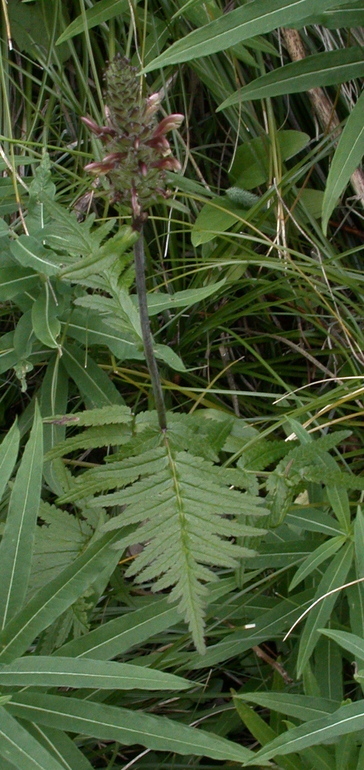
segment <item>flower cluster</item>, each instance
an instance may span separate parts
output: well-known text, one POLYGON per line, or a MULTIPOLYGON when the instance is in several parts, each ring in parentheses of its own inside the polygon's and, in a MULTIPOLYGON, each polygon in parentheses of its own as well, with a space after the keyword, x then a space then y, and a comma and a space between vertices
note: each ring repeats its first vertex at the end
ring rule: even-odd
POLYGON ((156 117, 156 113, 160 105, 160 98, 158 92, 143 98, 140 89, 140 80, 137 76, 137 69, 131 65, 126 58, 116 57, 110 64, 106 72, 106 125, 100 127, 89 117, 82 117, 84 123, 104 144, 106 153, 102 161, 89 163, 84 170, 100 175, 105 173, 110 181, 115 199, 131 207, 134 222, 141 222, 146 216, 144 212, 161 194, 165 198, 168 194, 165 188, 165 170, 180 170, 180 164, 172 155, 170 146, 166 136, 169 131, 179 128, 184 118, 182 114, 171 114, 158 123, 156 117))

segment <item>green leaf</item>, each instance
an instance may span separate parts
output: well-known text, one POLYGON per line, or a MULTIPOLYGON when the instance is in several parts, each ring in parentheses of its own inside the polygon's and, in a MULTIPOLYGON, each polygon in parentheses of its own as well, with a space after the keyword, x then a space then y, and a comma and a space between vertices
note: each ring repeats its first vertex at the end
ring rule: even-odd
POLYGON ((116 689, 127 690, 136 688, 151 690, 179 690, 191 687, 193 683, 181 677, 132 664, 79 658, 39 656, 32 655, 18 659, 0 669, 0 684, 7 686, 37 686, 83 688, 116 689))
POLYGON ((46 628, 77 600, 94 581, 98 573, 107 566, 111 556, 110 547, 117 539, 117 534, 111 533, 103 536, 93 543, 69 566, 48 584, 38 591, 22 610, 9 622, 0 635, 0 662, 5 664, 10 662, 24 653, 37 635, 46 628))
POLYGON ((169 294, 158 292, 147 295, 148 309, 149 317, 163 312, 168 309, 179 308, 185 308, 197 303, 219 291, 225 283, 225 278, 223 280, 213 283, 201 288, 190 289, 169 294))
MULTIPOLYGON (((312 608, 306 621, 305 627, 301 636, 297 664, 298 677, 300 676, 314 649, 319 637, 319 633, 318 629, 323 627, 330 617, 334 605, 338 597, 338 593, 333 593, 325 598, 312 608)), ((347 543, 335 557, 327 568, 315 594, 315 600, 323 596, 328 592, 344 584, 349 570, 351 566, 353 556, 351 543, 347 543)))
POLYGON ((94 6, 88 9, 82 14, 72 21, 56 41, 56 45, 60 45, 75 36, 85 31, 85 26, 87 30, 104 23, 128 10, 129 6, 128 0, 99 0, 94 6))
MULTIPOLYGON (((263 745, 274 739, 277 735, 274 731, 256 712, 243 702, 236 697, 233 697, 234 705, 242 721, 255 738, 263 745)), ((287 759, 278 757, 279 767, 283 770, 303 770, 303 766, 297 756, 292 759, 287 759)))
POLYGON ((270 692, 251 692, 234 695, 234 700, 239 701, 239 700, 248 701, 260 706, 264 709, 269 709, 280 713, 287 716, 299 719, 305 722, 318 719, 334 712, 340 706, 340 702, 318 697, 288 693, 270 692))
POLYGON ((307 747, 321 744, 327 741, 334 741, 340 736, 364 729, 364 700, 354 703, 344 705, 332 714, 317 720, 313 720, 297 727, 294 727, 278 737, 255 755, 255 760, 249 763, 253 765, 258 765, 262 762, 279 755, 284 755, 296 752, 300 753, 307 747))
POLYGON ((175 601, 190 627, 195 645, 200 652, 204 651, 203 621, 206 590, 205 583, 217 578, 211 568, 204 565, 236 567, 239 559, 252 555, 250 551, 228 540, 228 536, 255 535, 255 529, 242 523, 243 516, 256 516, 267 511, 261 511, 262 498, 240 493, 237 489, 232 489, 228 471, 187 452, 175 452, 170 444, 163 441, 164 445, 149 452, 118 462, 118 482, 120 486, 129 482, 131 472, 137 471, 140 480, 123 490, 99 497, 90 502, 90 506, 113 506, 119 502, 127 508, 123 513, 106 523, 102 529, 106 530, 138 524, 138 529, 125 537, 120 531, 124 548, 137 542, 147 543, 126 572, 127 577, 137 575, 137 583, 155 579, 154 590, 160 591, 171 587, 170 600, 175 601), (226 519, 226 512, 235 519, 226 519))
MULTIPOLYGON (((0 445, 0 499, 1 499, 16 462, 18 452, 20 435, 16 419, 15 421, 0 445)), ((0 555, 1 553, 1 545, 0 547, 0 555)))
MULTIPOLYGON (((314 13, 317 9, 317 0, 255 0, 224 15, 201 28, 194 31, 168 48, 166 52, 159 56, 145 68, 145 72, 167 65, 188 61, 224 50, 252 37, 269 32, 281 26, 288 26, 314 13)), ((320 7, 322 11, 332 6, 333 0, 320 0, 320 7)))
POLYGON ((239 745, 213 734, 175 722, 165 717, 156 716, 140 711, 132 711, 95 702, 35 693, 23 693, 15 696, 7 707, 10 713, 37 723, 87 735, 103 740, 119 741, 123 745, 141 744, 149 748, 162 751, 170 751, 183 755, 207 756, 219 760, 229 760, 241 763, 247 761, 253 756, 251 752, 239 745))
POLYGON ((151 595, 148 605, 143 606, 139 609, 131 610, 124 615, 109 621, 79 638, 72 640, 54 652, 54 655, 89 658, 106 660, 122 654, 134 646, 140 646, 145 641, 181 621, 176 608, 171 606, 167 599, 157 599, 151 595))
POLYGON ((197 246, 210 241, 217 235, 224 232, 235 223, 239 221, 243 224, 246 213, 240 205, 233 202, 226 196, 222 196, 204 205, 197 217, 192 228, 191 235, 192 245, 197 246))
POLYGON ((106 406, 112 404, 123 404, 123 399, 112 382, 105 373, 94 361, 88 353, 82 351, 77 346, 65 345, 63 349, 63 355, 62 362, 71 378, 74 380, 82 395, 88 408, 106 406))
POLYGON ((331 537, 333 536, 342 535, 342 532, 334 518, 333 518, 318 509, 310 507, 302 508, 298 507, 293 507, 293 511, 287 514, 286 518, 286 522, 304 530, 322 533, 331 537))
POLYGON ((284 94, 301 92, 316 87, 334 85, 357 77, 361 77, 364 73, 364 57, 362 49, 356 45, 350 48, 336 50, 313 55, 274 70, 255 80, 233 94, 220 105, 218 110, 222 110, 231 105, 249 100, 268 98, 284 94))
POLYGON ((300 566, 294 576, 289 586, 289 590, 293 590, 296 586, 323 563, 327 559, 334 555, 345 542, 345 537, 341 535, 329 540, 317 547, 304 561, 300 566))
POLYGON ((320 632, 334 641, 361 661, 364 661, 364 640, 352 633, 330 629, 319 629, 320 632))
MULTIPOLYGON (((235 184, 248 190, 261 185, 269 179, 270 171, 271 157, 273 149, 271 140, 268 135, 264 134, 251 140, 241 145, 237 148, 232 166, 229 173, 229 177, 235 184)), ((309 135, 301 131, 285 130, 281 130, 276 133, 275 138, 275 142, 279 150, 281 160, 284 161, 292 157, 303 150, 309 141, 309 135)))
POLYGON ((29 579, 34 541, 36 521, 39 508, 43 459, 43 450, 42 423, 38 406, 36 405, 32 430, 23 454, 22 460, 16 476, 9 503, 9 508, 2 540, 0 546, 1 582, 0 609, 0 627, 2 630, 7 623, 22 607, 26 593, 29 579))
POLYGON ((324 197, 322 215, 322 228, 326 236, 328 222, 332 212, 341 194, 348 183, 352 174, 359 165, 364 153, 364 128, 363 121, 364 99, 364 93, 362 93, 348 118, 343 132, 341 136, 332 161, 328 175, 324 197))
POLYGON ((44 247, 42 243, 32 236, 21 235, 17 240, 11 243, 10 248, 15 259, 24 267, 30 267, 38 273, 47 276, 56 275, 59 271, 59 265, 51 260, 57 258, 55 253, 44 247))
POLYGON ((30 291, 39 283, 39 276, 32 271, 24 269, 19 266, 16 265, 3 268, 0 269, 0 301, 7 301, 24 292, 30 291))
POLYGON ((19 722, 4 708, 0 706, 0 754, 4 760, 11 762, 11 766, 23 770, 65 770, 64 765, 59 763, 19 722))
POLYGON ((34 333, 41 342, 48 347, 53 348, 60 349, 56 338, 60 335, 61 325, 57 315, 58 309, 53 292, 51 290, 48 282, 44 282, 40 292, 32 307, 32 324, 34 333))

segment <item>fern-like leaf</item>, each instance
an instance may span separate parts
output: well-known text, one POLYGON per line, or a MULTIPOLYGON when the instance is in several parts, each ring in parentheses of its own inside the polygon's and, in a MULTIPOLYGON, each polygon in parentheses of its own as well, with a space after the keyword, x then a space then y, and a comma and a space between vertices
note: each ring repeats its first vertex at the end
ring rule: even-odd
POLYGON ((269 512, 262 507, 260 499, 231 488, 231 476, 208 461, 185 452, 175 452, 166 441, 162 447, 147 454, 121 461, 118 465, 119 486, 123 481, 124 473, 129 481, 133 461, 140 480, 119 491, 96 498, 89 504, 99 506, 126 505, 124 512, 104 525, 104 529, 123 528, 131 524, 136 525, 136 530, 121 539, 125 548, 137 542, 147 544, 127 571, 127 575, 136 577, 137 582, 154 581, 154 591, 171 589, 170 600, 176 601, 190 628, 196 647, 200 652, 204 652, 204 607, 207 582, 216 579, 214 567, 236 568, 240 559, 251 556, 254 552, 233 542, 230 538, 265 534, 263 530, 244 524, 244 517, 264 515, 269 512))

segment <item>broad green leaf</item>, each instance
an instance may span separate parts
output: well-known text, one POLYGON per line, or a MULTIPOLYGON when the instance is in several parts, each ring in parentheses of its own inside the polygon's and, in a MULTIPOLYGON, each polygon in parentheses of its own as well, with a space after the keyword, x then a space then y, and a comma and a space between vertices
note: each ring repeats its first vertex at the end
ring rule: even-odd
POLYGON ((118 403, 123 404, 123 399, 112 382, 102 369, 97 365, 88 353, 75 346, 65 345, 63 349, 63 353, 62 362, 66 369, 70 377, 74 380, 84 399, 86 404, 89 408, 106 406, 112 404, 118 403))
MULTIPOLYGON (((364 93, 362 93, 348 118, 343 132, 341 136, 332 161, 328 175, 324 197, 322 215, 322 229, 326 235, 328 221, 342 192, 350 180, 351 175, 360 164, 364 153, 364 127, 363 122, 364 100, 364 93)), ((363 65, 363 75, 364 73, 364 63, 363 65)))
POLYGON ((83 657, 103 660, 115 657, 127 651, 159 633, 180 622, 181 617, 176 608, 171 606, 167 599, 156 600, 152 597, 148 605, 136 610, 130 610, 127 614, 103 624, 97 628, 77 639, 72 640, 54 652, 55 656, 83 657))
POLYGON ((61 330, 61 325, 57 315, 58 310, 53 292, 51 290, 48 282, 44 282, 40 292, 37 298, 32 305, 32 324, 34 333, 41 342, 48 347, 59 349, 59 344, 57 340, 61 330))
POLYGON ((250 751, 239 745, 213 734, 175 722, 165 717, 156 716, 140 711, 132 711, 99 703, 51 695, 43 695, 36 693, 23 693, 13 697, 7 708, 11 714, 45 725, 79 733, 103 740, 119 741, 123 745, 141 744, 149 748, 162 751, 169 751, 184 755, 206 756, 219 760, 227 760, 243 763, 254 757, 250 751))
MULTIPOLYGON (((250 140, 241 145, 237 148, 232 166, 229 173, 229 177, 235 184, 248 190, 259 186, 266 182, 269 178, 272 150, 272 143, 270 137, 266 134, 250 140)), ((275 138, 275 142, 279 150, 281 160, 284 161, 292 157, 303 150, 309 141, 309 135, 301 131, 285 130, 281 130, 276 133, 275 138)))
MULTIPOLYGON (((20 435, 16 419, 15 421, 0 445, 0 499, 2 498, 3 494, 16 462, 18 452, 20 435)), ((1 553, 1 545, 0 547, 0 555, 1 553)))
POLYGON ((69 319, 62 324, 69 337, 74 339, 86 346, 102 345, 107 346, 112 353, 120 360, 131 359, 143 359, 142 345, 140 339, 134 334, 127 330, 121 320, 108 316, 101 317, 96 308, 89 309, 81 307, 73 311, 69 319), (119 321, 117 329, 114 325, 115 321, 119 321), (137 346, 137 341, 140 345, 140 351, 137 346))
POLYGON ((4 628, 9 621, 22 607, 26 593, 29 579, 34 542, 36 522, 39 508, 43 459, 43 439, 42 432, 43 428, 38 406, 36 404, 33 426, 16 476, 9 503, 9 508, 2 540, 0 546, 1 583, 0 606, 0 629, 4 628))
POLYGON ((38 273, 47 276, 56 275, 59 271, 59 265, 52 261, 53 258, 57 259, 56 254, 43 246, 42 243, 32 236, 21 235, 16 241, 12 242, 10 247, 13 255, 22 267, 30 267, 38 273))
POLYGON ((192 683, 180 677, 160 671, 138 666, 132 664, 80 658, 39 656, 33 655, 20 658, 5 666, 0 669, 0 684, 7 686, 38 686, 57 687, 113 689, 127 690, 137 688, 151 690, 179 690, 191 687, 192 683))
POLYGON ((5 664, 10 662, 24 653, 37 635, 46 628, 77 600, 94 581, 99 572, 106 567, 111 558, 110 547, 120 535, 113 533, 107 533, 91 544, 75 561, 48 584, 38 591, 23 609, 9 622, 0 635, 0 662, 5 664))
POLYGON ((186 371, 186 368, 181 359, 173 349, 167 345, 157 344, 153 343, 153 349, 155 354, 157 358, 161 360, 165 363, 171 368, 177 371, 186 371))
POLYGON ((344 705, 332 714, 317 720, 313 720, 297 727, 294 727, 278 737, 255 755, 254 761, 249 760, 251 765, 258 765, 262 762, 279 755, 284 755, 296 752, 300 753, 307 747, 321 744, 327 741, 335 741, 339 736, 344 735, 364 729, 364 700, 354 703, 344 705))
POLYGON ((331 629, 319 629, 320 632, 334 641, 361 661, 364 661, 364 640, 354 634, 342 631, 331 629))
POLYGON ((0 756, 5 760, 11 762, 11 766, 23 770, 65 770, 64 765, 59 763, 11 714, 5 708, 0 706, 0 756))
POLYGON ((314 552, 309 555, 300 566, 294 576, 289 586, 289 590, 293 590, 301 581, 315 570, 322 563, 327 559, 334 555, 345 542, 345 537, 341 535, 329 540, 323 543, 314 550, 314 552))
POLYGON ((222 110, 231 105, 249 100, 268 98, 284 94, 301 92, 316 87, 333 85, 364 75, 364 56, 361 47, 351 47, 313 55, 301 60, 273 70, 250 83, 230 96, 219 106, 218 110, 222 110))
MULTIPOLYGON (((319 633, 318 629, 323 627, 330 617, 334 605, 338 597, 338 591, 324 598, 313 607, 309 613, 301 636, 297 664, 297 668, 298 676, 300 676, 314 649, 319 637, 319 633)), ((324 575, 318 586, 315 596, 315 600, 323 596, 328 592, 344 584, 349 570, 351 566, 353 556, 351 543, 347 543, 335 557, 325 571, 324 575)))
POLYGON ((40 277, 32 271, 23 269, 19 266, 15 265, 0 269, 0 301, 8 301, 17 295, 30 290, 37 285, 40 277))
POLYGON ((332 713, 340 707, 340 702, 318 697, 287 693, 267 692, 250 692, 233 696, 235 701, 245 700, 253 703, 265 709, 269 709, 280 713, 287 716, 299 719, 305 722, 318 719, 332 713))
MULTIPOLYGON (((145 68, 145 72, 167 65, 188 61, 224 50, 252 37, 271 31, 281 26, 288 26, 314 13, 317 9, 317 0, 255 0, 224 15, 201 28, 194 31, 168 48, 168 50, 159 56, 145 68)), ((333 0, 320 0, 320 7, 322 11, 332 6, 333 0)))
POLYGON ((220 290, 225 283, 225 279, 212 283, 205 287, 180 291, 173 294, 169 294, 160 292, 156 293, 148 294, 147 298, 148 306, 148 315, 152 316, 168 309, 181 308, 185 308, 199 302, 220 290))
POLYGON ((237 204, 232 202, 227 196, 223 196, 205 204, 199 213, 194 223, 191 233, 191 240, 193 245, 197 246, 210 241, 219 234, 224 232, 235 223, 240 220, 242 225, 247 212, 237 204))
POLYGON ((98 25, 102 24, 119 15, 129 10, 129 5, 128 0, 99 0, 94 6, 86 10, 85 15, 82 14, 72 21, 56 41, 56 45, 60 45, 75 36, 85 31, 85 23, 88 30, 98 25))

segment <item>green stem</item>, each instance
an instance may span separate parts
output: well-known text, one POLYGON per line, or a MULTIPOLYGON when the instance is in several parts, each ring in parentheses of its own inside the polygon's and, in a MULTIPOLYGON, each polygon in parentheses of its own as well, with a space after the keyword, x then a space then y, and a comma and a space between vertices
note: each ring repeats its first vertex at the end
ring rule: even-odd
POLYGON ((134 245, 134 256, 136 279, 136 284, 142 334, 145 356, 151 380, 155 404, 160 428, 165 431, 167 427, 166 410, 159 371, 153 348, 153 343, 148 312, 144 262, 144 251, 143 230, 141 226, 139 238, 134 245))

